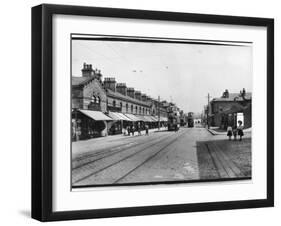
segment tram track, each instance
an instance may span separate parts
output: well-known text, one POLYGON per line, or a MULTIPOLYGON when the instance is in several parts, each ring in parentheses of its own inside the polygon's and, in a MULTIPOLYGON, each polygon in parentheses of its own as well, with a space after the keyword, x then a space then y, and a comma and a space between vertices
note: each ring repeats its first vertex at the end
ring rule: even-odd
POLYGON ((159 138, 155 141, 156 140, 150 140, 150 142, 148 143, 139 144, 134 146, 128 147, 130 148, 120 150, 111 154, 95 159, 90 162, 89 162, 83 166, 72 171, 72 175, 75 174, 77 174, 77 170, 81 169, 82 170, 87 166, 88 166, 103 160, 126 151, 130 152, 135 146, 140 147, 140 150, 138 150, 128 155, 126 155, 122 158, 117 161, 113 161, 111 164, 107 164, 106 166, 92 172, 82 177, 77 180, 73 181, 74 185, 76 183, 82 182, 81 181, 86 179, 93 175, 102 171, 112 166, 129 158, 141 152, 146 150, 154 145, 161 143, 163 140, 168 139, 166 138, 172 135, 170 134, 168 135, 166 137, 166 135, 159 138), (144 145, 144 147, 139 146, 141 145, 144 145))
POLYGON ((184 133, 183 133, 177 137, 170 142, 165 146, 155 153, 147 158, 142 162, 134 168, 132 169, 124 175, 116 180, 116 181, 112 182, 115 184, 118 183, 122 180, 124 179, 133 172, 135 171, 149 161, 155 157, 161 152, 163 151, 168 147, 174 143, 181 137, 186 134, 184 133))
MULTIPOLYGON (((90 158, 95 156, 100 155, 106 152, 106 150, 111 149, 112 149, 117 146, 113 145, 111 146, 99 149, 97 152, 96 150, 93 154, 93 150, 87 151, 87 153, 81 154, 73 159, 72 161, 75 162, 83 161, 85 159, 90 158)), ((130 142, 128 143, 124 143, 126 144, 119 145, 119 147, 127 146, 129 144, 134 142, 130 142)), ((135 136, 131 136, 133 137, 129 137, 126 139, 131 139, 137 137, 135 136)), ((116 139, 118 140, 114 140, 114 142, 122 140, 120 139, 116 139)))
POLYGON ((118 146, 118 148, 111 147, 107 148, 105 148, 95 153, 90 154, 82 157, 77 158, 72 161, 72 170, 75 170, 80 168, 95 161, 99 160, 105 157, 109 157, 110 156, 118 153, 126 149, 122 149, 128 147, 130 148, 138 145, 138 143, 134 142, 130 143, 128 143, 121 145, 118 146), (117 150, 121 148, 122 150, 117 150), (99 157, 102 156, 104 157, 99 157))
MULTIPOLYGON (((123 157, 117 161, 113 161, 113 162, 97 170, 81 177, 73 182, 73 184, 83 184, 83 182, 91 177, 94 177, 101 173, 110 168, 115 167, 125 161, 135 157, 135 156, 140 154, 148 150, 152 150, 153 147, 158 145, 162 143, 163 141, 168 139, 174 136, 174 134, 173 133, 163 137, 162 137, 156 140, 158 141, 152 140, 149 144, 145 143, 146 145, 139 150, 133 153, 123 157)), ((127 172, 117 179, 116 180, 115 178, 113 183, 118 183, 119 181, 127 176, 147 162, 153 158, 172 144, 178 139, 186 133, 186 130, 179 135, 175 137, 177 138, 172 138, 165 146, 160 148, 160 150, 159 150, 151 155, 150 155, 143 161, 139 164, 138 164, 127 172)), ((106 158, 124 151, 130 149, 134 148, 131 146, 130 148, 116 152, 110 154, 94 160, 89 163, 90 164, 106 158)))
MULTIPOLYGON (((102 150, 96 153, 94 153, 91 156, 87 155, 85 157, 78 160, 75 159, 74 161, 84 162, 75 166, 75 163, 72 162, 72 170, 74 171, 86 166, 95 162, 103 159, 128 150, 131 149, 140 145, 144 145, 151 142, 155 142, 155 140, 153 139, 151 139, 147 142, 142 144, 139 143, 141 142, 127 143, 123 145, 119 145, 118 147, 113 147, 105 149, 102 150), (102 157, 97 157, 97 156, 101 156, 102 157), (85 162, 82 161, 86 160, 85 161, 85 162), (133 145, 128 145, 131 144, 133 145)), ((158 140, 163 138, 168 136, 163 136, 157 139, 158 140)))

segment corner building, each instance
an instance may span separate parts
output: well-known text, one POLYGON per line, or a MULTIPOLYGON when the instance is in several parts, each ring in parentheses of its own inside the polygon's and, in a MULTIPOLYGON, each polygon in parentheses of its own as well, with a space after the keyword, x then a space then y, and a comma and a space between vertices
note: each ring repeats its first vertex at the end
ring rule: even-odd
POLYGON ((106 77, 103 82, 100 70, 93 69, 91 64, 84 63, 82 71, 82 77, 72 77, 72 139, 75 140, 86 139, 95 137, 126 133, 128 128, 135 130, 139 129, 143 130, 146 125, 150 128, 155 128, 159 126, 164 126, 167 121, 167 109, 168 103, 165 101, 160 102, 137 90, 131 87, 127 87, 126 83, 117 83, 114 77, 106 77))

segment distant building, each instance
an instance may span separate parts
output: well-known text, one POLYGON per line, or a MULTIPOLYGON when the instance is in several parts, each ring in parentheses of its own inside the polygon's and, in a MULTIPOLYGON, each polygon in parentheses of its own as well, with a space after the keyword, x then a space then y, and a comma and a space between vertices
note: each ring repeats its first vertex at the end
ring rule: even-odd
POLYGON ((244 117, 244 128, 248 128, 252 126, 251 108, 252 98, 252 93, 248 92, 244 89, 238 93, 231 93, 227 90, 224 91, 221 97, 212 99, 209 106, 207 108, 210 126, 219 127, 225 129, 229 125, 234 126, 237 122, 237 113, 243 113, 244 117))

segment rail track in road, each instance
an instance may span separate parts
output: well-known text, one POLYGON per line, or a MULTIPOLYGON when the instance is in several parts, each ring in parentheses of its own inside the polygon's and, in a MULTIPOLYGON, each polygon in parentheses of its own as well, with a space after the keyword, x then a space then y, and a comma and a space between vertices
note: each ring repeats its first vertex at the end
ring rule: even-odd
MULTIPOLYGON (((138 142, 132 142, 116 146, 112 146, 107 148, 104 148, 93 153, 83 155, 72 160, 72 170, 76 170, 87 165, 110 156, 120 153, 129 149, 131 149, 139 145, 140 145, 140 141, 138 139, 138 142)), ((147 137, 150 138, 148 142, 155 141, 153 138, 154 137, 147 137)), ((160 138, 160 139, 164 136, 158 138, 160 138)), ((137 136, 134 137, 137 138, 137 136)), ((143 135, 142 138, 144 137, 143 135)))
MULTIPOLYGON (((80 184, 84 181, 90 178, 97 177, 97 175, 102 174, 106 170, 112 168, 113 174, 116 173, 114 170, 117 166, 122 164, 122 163, 126 162, 128 170, 122 173, 116 177, 111 178, 109 184, 117 183, 126 177, 141 166, 153 158, 168 147, 175 142, 189 130, 184 130, 179 134, 175 136, 175 132, 161 137, 155 140, 153 139, 148 142, 141 144, 134 145, 127 148, 111 152, 108 152, 103 156, 93 159, 85 164, 83 164, 77 168, 72 171, 73 174, 79 175, 73 182, 74 185, 80 184), (116 159, 104 165, 101 163, 102 167, 98 167, 92 166, 96 163, 103 161, 115 155, 122 153, 123 155, 125 151, 131 152, 130 151, 137 146, 138 150, 131 153, 126 154, 120 158, 116 160, 116 159), (128 161, 131 159, 136 158, 137 155, 142 155, 140 154, 145 153, 143 159, 141 157, 141 161, 135 159, 133 160, 138 163, 134 165, 128 161), (147 153, 145 152, 151 149, 156 146, 161 146, 156 151, 152 151, 152 153, 147 153), (91 167, 85 170, 85 166, 89 166, 91 167), (78 174, 80 169, 81 175, 78 174)), ((95 184, 96 180, 93 184, 95 184)), ((101 180, 101 178, 98 179, 101 180)))

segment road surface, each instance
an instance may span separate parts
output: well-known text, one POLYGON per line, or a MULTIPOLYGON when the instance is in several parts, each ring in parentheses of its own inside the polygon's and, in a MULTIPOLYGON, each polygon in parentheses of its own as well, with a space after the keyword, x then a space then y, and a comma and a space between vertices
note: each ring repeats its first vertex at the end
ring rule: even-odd
POLYGON ((181 128, 178 132, 170 131, 162 131, 151 133, 147 136, 114 136, 89 140, 87 141, 74 142, 72 148, 72 184, 76 186, 114 184, 152 182, 186 180, 195 180, 199 179, 199 173, 197 156, 196 151, 196 141, 213 139, 213 137, 205 128, 181 128))

